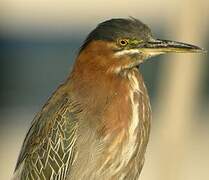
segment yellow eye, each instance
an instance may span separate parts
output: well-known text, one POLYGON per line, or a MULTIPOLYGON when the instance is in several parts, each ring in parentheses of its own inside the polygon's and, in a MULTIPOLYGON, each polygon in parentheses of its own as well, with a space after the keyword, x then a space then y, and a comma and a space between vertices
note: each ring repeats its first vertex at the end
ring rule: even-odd
POLYGON ((118 42, 119 45, 122 46, 126 46, 128 43, 128 39, 119 39, 118 42))

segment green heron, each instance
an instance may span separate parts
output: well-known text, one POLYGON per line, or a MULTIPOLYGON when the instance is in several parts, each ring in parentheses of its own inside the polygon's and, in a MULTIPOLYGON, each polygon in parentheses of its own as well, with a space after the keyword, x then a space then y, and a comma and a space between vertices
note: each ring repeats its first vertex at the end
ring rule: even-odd
POLYGON ((76 59, 72 72, 67 79, 55 92, 34 119, 24 141, 17 163, 15 170, 14 179, 67 180, 133 180, 138 179, 144 163, 144 157, 149 137, 150 129, 151 111, 148 93, 141 74, 138 69, 138 66, 150 57, 169 52, 202 52, 203 50, 197 46, 173 41, 154 39, 150 30, 145 24, 134 18, 128 19, 112 19, 101 23, 90 33, 81 48, 76 59))

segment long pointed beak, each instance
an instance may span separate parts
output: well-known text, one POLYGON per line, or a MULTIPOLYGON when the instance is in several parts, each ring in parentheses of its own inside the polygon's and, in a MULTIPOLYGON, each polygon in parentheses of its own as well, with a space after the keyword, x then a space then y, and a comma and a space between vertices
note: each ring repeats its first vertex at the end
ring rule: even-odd
POLYGON ((144 53, 151 55, 151 56, 161 54, 172 52, 179 53, 205 53, 207 52, 203 49, 197 46, 180 42, 173 41, 167 40, 163 40, 157 39, 146 43, 146 44, 142 45, 144 46, 140 48, 143 52, 144 53))

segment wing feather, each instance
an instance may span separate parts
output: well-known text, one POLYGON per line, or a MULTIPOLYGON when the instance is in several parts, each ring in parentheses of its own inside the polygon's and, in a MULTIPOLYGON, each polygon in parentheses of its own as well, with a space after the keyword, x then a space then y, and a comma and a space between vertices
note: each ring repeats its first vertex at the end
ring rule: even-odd
POLYGON ((79 107, 65 96, 64 96, 58 100, 54 103, 49 103, 42 109, 41 113, 37 115, 32 123, 31 127, 28 132, 24 141, 17 163, 15 171, 16 172, 21 168, 21 173, 18 173, 18 179, 36 179, 45 180, 53 179, 62 180, 66 179, 74 160, 75 154, 75 150, 77 127, 77 115, 82 111, 77 109, 79 107))

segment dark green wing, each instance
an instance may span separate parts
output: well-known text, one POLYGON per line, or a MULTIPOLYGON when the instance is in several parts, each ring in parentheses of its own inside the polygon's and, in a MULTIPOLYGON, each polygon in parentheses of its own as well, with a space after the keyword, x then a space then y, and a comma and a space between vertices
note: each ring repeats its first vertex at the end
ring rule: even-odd
POLYGON ((71 102, 67 97, 61 96, 63 97, 54 98, 48 102, 42 110, 40 114, 35 118, 29 131, 27 134, 20 153, 15 171, 20 171, 17 179, 33 179, 48 180, 52 179, 61 180, 65 180, 70 169, 73 163, 75 156, 75 150, 77 122, 77 115, 82 111, 78 110, 76 103, 71 102))

